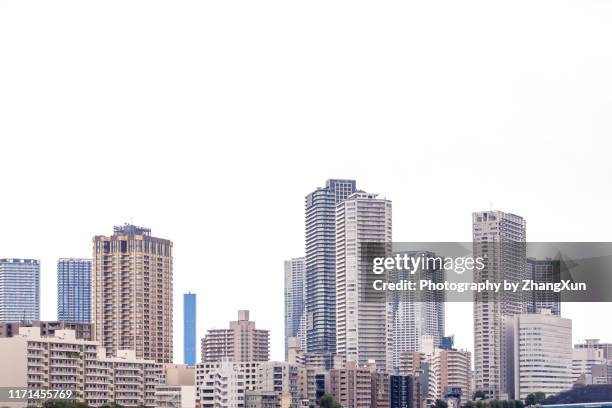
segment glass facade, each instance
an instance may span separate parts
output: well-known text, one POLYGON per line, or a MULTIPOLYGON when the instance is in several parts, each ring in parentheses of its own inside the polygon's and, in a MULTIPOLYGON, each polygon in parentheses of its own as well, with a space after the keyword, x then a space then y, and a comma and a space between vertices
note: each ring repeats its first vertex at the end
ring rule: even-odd
POLYGON ((58 320, 76 322, 87 323, 91 323, 91 301, 92 279, 92 259, 63 258, 58 260, 57 270, 58 294, 58 320))
POLYGON ((196 294, 187 293, 183 295, 184 319, 184 364, 191 366, 195 366, 196 360, 196 294))
POLYGON ((13 322, 33 320, 39 320, 40 316, 40 261, 32 259, 0 259, 0 322, 13 322))

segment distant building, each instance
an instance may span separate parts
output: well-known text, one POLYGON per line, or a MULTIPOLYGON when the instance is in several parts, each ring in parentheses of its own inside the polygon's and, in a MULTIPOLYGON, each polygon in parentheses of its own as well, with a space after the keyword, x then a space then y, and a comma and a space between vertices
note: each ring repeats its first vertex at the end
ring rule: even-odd
POLYGON ((305 242, 306 292, 305 296, 306 310, 307 343, 306 352, 326 355, 325 360, 330 367, 332 356, 336 351, 336 232, 336 206, 356 191, 356 180, 338 179, 331 179, 326 182, 325 187, 318 188, 305 197, 305 242))
POLYGON ((114 355, 117 350, 124 349, 135 350, 138 358, 151 359, 161 363, 173 362, 173 272, 172 241, 152 236, 149 228, 126 224, 121 226, 115 226, 111 236, 94 236, 93 241, 93 321, 95 329, 95 338, 107 351, 109 355, 114 355))
POLYGON ((603 364, 607 361, 604 355, 606 349, 601 347, 600 346, 599 340, 594 339, 590 339, 585 341, 583 344, 575 345, 572 354, 572 380, 576 382, 581 375, 591 375, 591 368, 597 364, 603 364))
POLYGON ((599 339, 588 339, 583 343, 579 343, 574 345, 574 349, 598 349, 602 350, 602 358, 609 361, 612 361, 612 343, 601 343, 599 339))
POLYGON ((369 360, 374 360, 379 370, 390 370, 392 365, 389 323, 390 315, 384 292, 372 290, 366 279, 372 275, 367 265, 370 257, 389 256, 392 242, 392 204, 390 200, 378 198, 376 194, 357 191, 336 206, 336 314, 337 354, 343 357, 348 362, 354 362, 359 365, 367 364, 369 360))
MULTIPOLYGON (((474 352, 475 384, 476 390, 484 392, 487 399, 498 399, 506 396, 508 390, 512 388, 512 380, 506 376, 512 365, 512 361, 508 359, 504 322, 509 321, 504 318, 528 312, 522 293, 509 293, 480 292, 475 294, 473 305, 474 309, 474 352)), ((472 214, 472 227, 473 257, 485 259, 484 268, 474 271, 474 281, 478 283, 487 281, 498 282, 507 281, 516 283, 522 281, 526 275, 526 221, 520 216, 495 210, 476 212, 472 214)))
MULTIPOLYGON (((527 278, 539 283, 558 283, 561 281, 560 274, 560 261, 548 259, 544 260, 539 260, 532 258, 527 258, 527 278)), ((560 292, 548 291, 532 291, 527 301, 527 313, 538 313, 539 310, 546 309, 550 310, 553 315, 560 316, 561 309, 560 292)))
POLYGON ((76 339, 88 340, 89 341, 93 340, 92 325, 91 323, 85 323, 62 321, 44 321, 36 320, 34 321, 27 321, 4 323, 0 323, 0 338, 5 337, 12 337, 18 335, 20 327, 35 327, 40 329, 40 336, 54 336, 56 331, 61 330, 74 330, 76 339))
POLYGON ((298 339, 301 350, 306 351, 306 324, 305 303, 304 299, 305 295, 305 261, 303 256, 299 258, 295 258, 285 261, 284 266, 285 275, 284 280, 285 340, 285 358, 287 358, 289 338, 293 337, 298 339))
POLYGON ((183 318, 184 326, 183 333, 184 337, 183 341, 184 349, 184 364, 191 366, 195 366, 196 362, 196 298, 196 294, 187 293, 183 295, 183 318))
POLYGON ((155 386, 155 404, 156 408, 195 408, 196 404, 196 388, 194 385, 186 386, 159 384, 155 386))
POLYGON ((206 335, 201 342, 201 354, 203 363, 217 362, 227 359, 232 362, 251 361, 269 361, 269 330, 256 329, 255 322, 249 320, 249 310, 240 310, 238 313, 238 320, 230 322, 230 329, 212 329, 207 331, 206 335))
POLYGON ((390 408, 420 408, 422 405, 423 396, 421 394, 421 386, 418 380, 414 376, 408 375, 391 375, 389 379, 390 386, 389 399, 390 405, 389 403, 390 408))
POLYGON ((278 408, 278 398, 275 392, 269 391, 253 391, 247 390, 245 393, 245 408, 278 408))
POLYGON ((244 406, 245 400, 245 395, 247 391, 256 391, 258 386, 258 368, 264 362, 231 362, 226 359, 224 361, 205 363, 198 363, 196 367, 196 384, 197 400, 200 408, 232 408, 244 406))
MULTIPOLYGON (((77 401, 85 402, 91 407, 98 407, 112 403, 116 403, 126 407, 142 406, 155 408, 155 386, 159 383, 161 375, 161 365, 151 360, 137 359, 133 351, 119 350, 114 358, 106 356, 105 350, 96 342, 76 338, 74 330, 56 330, 53 336, 41 337, 39 327, 21 327, 19 334, 12 337, 0 339, 0 358, 6 366, 10 366, 11 370, 0 370, 0 387, 6 387, 30 389, 70 389, 77 401)), ((12 406, 21 407, 42 404, 43 400, 37 399, 9 404, 12 406)))
POLYGON ((91 323, 91 316, 92 302, 91 298, 92 286, 92 259, 70 258, 59 258, 57 265, 57 310, 58 320, 74 322, 91 323))
POLYGON ((549 396, 572 388, 572 324, 571 320, 552 315, 550 310, 542 310, 537 314, 525 314, 514 316, 511 323, 507 323, 508 333, 511 337, 507 343, 512 343, 513 353, 514 369, 512 378, 514 382, 514 393, 510 396, 517 399, 523 399, 531 393, 542 392, 549 396))
POLYGON ((0 259, 0 322, 11 322, 33 320, 40 320, 40 264, 39 260, 31 259, 9 259, 0 259))
MULTIPOLYGON (((421 339, 425 336, 429 336, 433 341, 434 347, 440 347, 445 331, 444 306, 444 291, 395 291, 390 294, 391 316, 391 327, 393 370, 399 370, 400 353, 409 352, 416 352, 422 349, 421 339)), ((440 283, 445 281, 445 270, 432 264, 414 271, 411 261, 408 268, 390 271, 391 281, 398 282, 403 281, 418 282, 424 279, 440 283)), ((407 255, 410 259, 414 259, 422 255, 428 257, 436 257, 435 253, 411 251, 393 254, 397 256, 407 255)))
POLYGON ((344 367, 329 370, 329 392, 343 407, 360 408, 372 408, 376 407, 380 408, 389 406, 389 375, 383 372, 377 372, 375 364, 372 360, 367 366, 359 366, 354 362, 347 362, 344 367))

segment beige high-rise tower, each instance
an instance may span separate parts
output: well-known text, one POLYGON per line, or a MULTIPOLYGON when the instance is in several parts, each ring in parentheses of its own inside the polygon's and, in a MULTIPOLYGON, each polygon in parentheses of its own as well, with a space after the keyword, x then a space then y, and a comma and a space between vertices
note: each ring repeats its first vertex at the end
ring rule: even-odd
POLYGON ((172 241, 153 237, 150 229, 126 224, 114 227, 113 236, 94 236, 93 241, 92 317, 94 326, 95 340, 107 349, 107 354, 115 355, 117 350, 134 349, 138 358, 154 360, 160 363, 170 363, 173 359, 172 328, 173 288, 173 274, 172 241))

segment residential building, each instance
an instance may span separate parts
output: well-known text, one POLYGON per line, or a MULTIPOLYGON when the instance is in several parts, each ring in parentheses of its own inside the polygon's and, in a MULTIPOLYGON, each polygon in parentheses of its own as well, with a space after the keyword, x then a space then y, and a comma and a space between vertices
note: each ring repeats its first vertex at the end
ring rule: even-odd
POLYGON ((220 361, 227 359, 232 362, 251 361, 269 361, 269 330, 256 329, 255 322, 249 320, 249 310, 240 310, 238 313, 238 320, 230 322, 230 329, 214 329, 208 330, 206 335, 201 342, 201 350, 202 362, 207 363, 220 361))
POLYGON ((195 385, 174 385, 160 384, 155 387, 155 404, 156 408, 195 408, 196 404, 196 389, 195 385))
POLYGON ((245 408, 277 408, 279 404, 278 403, 278 397, 276 393, 271 391, 253 391, 247 390, 245 393, 245 408))
POLYGON ((510 398, 523 399, 531 393, 542 392, 547 396, 554 395, 571 388, 573 383, 572 374, 572 324, 571 320, 552 315, 550 310, 544 309, 537 314, 524 314, 514 316, 512 328, 508 323, 509 332, 513 338, 509 339, 513 347, 514 373, 514 392, 510 398))
POLYGON ((288 348, 288 339, 292 337, 297 338, 300 343, 301 350, 306 350, 306 320, 304 296, 305 296, 305 257, 295 258, 285 261, 284 266, 284 290, 285 312, 285 358, 287 358, 288 348))
POLYGON ((93 340, 92 323, 85 323, 62 321, 44 321, 36 320, 34 321, 25 321, 5 323, 0 323, 0 338, 5 337, 12 337, 19 334, 20 327, 35 327, 40 329, 40 336, 54 336, 56 330, 74 330, 76 339, 93 340))
POLYGON ((334 397, 343 407, 360 408, 371 408, 372 404, 371 399, 371 372, 369 368, 365 367, 358 367, 355 362, 347 362, 346 368, 335 368, 330 371, 330 392, 334 397))
POLYGON ((183 364, 179 364, 167 363, 163 365, 163 375, 162 382, 167 385, 180 385, 178 386, 187 385, 195 385, 195 378, 196 372, 194 366, 190 366, 183 364))
POLYGON ((362 365, 373 359, 380 370, 390 370, 392 361, 389 324, 390 320, 390 309, 384 292, 374 290, 369 282, 375 277, 371 274, 372 257, 389 256, 391 252, 392 234, 392 205, 390 200, 377 198, 377 195, 358 191, 337 205, 336 212, 336 336, 337 354, 345 358, 346 362, 353 362, 362 365))
POLYGON ((236 408, 245 406, 245 395, 247 391, 257 391, 259 382, 259 366, 264 362, 231 362, 227 358, 222 361, 198 363, 196 367, 196 384, 197 400, 200 408, 236 408))
POLYGON ((191 366, 195 366, 196 362, 196 294, 187 293, 183 295, 183 326, 184 364, 191 366))
POLYGON ((7 258, 9 259, 0 259, 0 322, 11 322, 33 320, 40 320, 40 264, 39 260, 31 259, 27 259, 7 258))
POLYGON ((91 323, 91 314, 92 302, 91 298, 92 286, 92 260, 79 258, 59 258, 57 265, 57 310, 58 320, 63 321, 86 323, 91 323))
POLYGON ((389 404, 390 408, 421 408, 423 404, 423 397, 421 394, 421 385, 417 378, 411 375, 391 375, 389 379, 390 386, 389 399, 389 404))
MULTIPOLYGON (((21 327, 19 333, 13 337, 0 339, 0 359, 12 369, 8 370, 0 370, 0 387, 13 387, 37 390, 70 390, 76 400, 87 403, 90 407, 99 407, 113 402, 128 407, 146 406, 155 408, 155 388, 161 377, 161 365, 151 360, 138 360, 132 350, 118 350, 115 357, 107 357, 104 349, 96 342, 76 338, 74 330, 56 330, 53 336, 41 337, 40 327, 21 327)), ((8 404, 10 406, 22 407, 42 404, 42 400, 31 399, 8 404)))
MULTIPOLYGON (((560 274, 560 261, 550 259, 540 260, 533 258, 527 258, 527 275, 526 279, 530 279, 535 282, 542 283, 558 283, 561 281, 560 274)), ((527 304, 527 313, 537 313, 542 309, 550 309, 553 315, 560 316, 561 309, 560 292, 548 291, 533 291, 528 295, 527 304)))
POLYGON ((274 392, 277 396, 279 401, 288 400, 292 407, 298 407, 302 405, 302 402, 308 400, 308 394, 306 378, 307 374, 307 369, 299 365, 286 362, 276 362, 272 361, 262 363, 258 368, 258 389, 267 392, 274 392))
POLYGON ((599 364, 603 364, 607 361, 604 357, 604 349, 597 347, 600 343, 599 340, 593 339, 585 340, 585 343, 580 345, 575 345, 572 354, 572 379, 575 383, 581 375, 590 375, 592 366, 599 364))
POLYGON ((137 358, 150 359, 162 363, 173 362, 173 277, 172 242, 166 239, 152 237, 150 229, 126 224, 114 227, 112 236, 94 236, 93 241, 93 321, 95 328, 95 339, 105 347, 109 355, 114 355, 118 349, 135 350, 137 358))
MULTIPOLYGON (((508 320, 504 318, 527 312, 526 303, 521 293, 476 292, 474 299, 474 357, 476 390, 482 391, 489 399, 498 399, 506 396, 512 392, 511 380, 509 376, 512 364, 508 357, 504 324, 508 320)), ((505 280, 511 282, 521 282, 526 275, 526 222, 522 217, 500 211, 493 210, 472 213, 473 229, 473 258, 483 258, 484 269, 474 269, 474 282, 501 282, 505 280)))
POLYGON ((336 217, 336 206, 356 191, 356 180, 336 179, 329 179, 324 187, 318 188, 305 197, 305 247, 306 287, 305 298, 307 342, 306 352, 323 354, 326 358, 327 367, 331 365, 332 356, 336 351, 336 217))

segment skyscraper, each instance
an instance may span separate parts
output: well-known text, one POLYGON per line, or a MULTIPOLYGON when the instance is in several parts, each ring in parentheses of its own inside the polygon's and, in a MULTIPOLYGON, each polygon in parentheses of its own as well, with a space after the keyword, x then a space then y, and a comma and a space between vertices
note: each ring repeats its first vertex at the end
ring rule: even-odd
POLYGON ((0 259, 0 322, 13 322, 27 320, 40 320, 40 265, 38 260, 30 259, 0 259))
MULTIPOLYGON (((475 384, 476 390, 483 391, 488 398, 497 398, 512 391, 512 386, 508 383, 512 361, 508 361, 508 356, 504 325, 506 317, 524 313, 528 310, 522 293, 503 293, 479 292, 474 297, 474 342, 475 384)), ((520 282, 526 275, 526 221, 517 215, 492 210, 473 213, 473 258, 482 257, 485 267, 481 270, 475 269, 474 280, 478 282, 490 281, 497 282, 507 281, 520 282)))
POLYGON ((287 358, 288 340, 291 337, 297 337, 302 351, 306 348, 305 339, 305 314, 304 305, 305 283, 305 266, 304 257, 300 257, 285 261, 284 265, 285 273, 285 282, 284 280, 285 289, 284 293, 285 299, 285 358, 287 358))
POLYGON ((184 364, 191 366, 195 366, 196 360, 196 294, 188 293, 183 294, 183 306, 184 328, 183 332, 184 336, 183 338, 184 350, 184 364))
MULTIPOLYGON (((560 261, 548 259, 542 260, 531 258, 527 258, 527 278, 540 283, 556 283, 560 282, 560 261)), ((537 313, 543 309, 551 310, 553 315, 560 316, 560 293, 552 291, 533 291, 527 300, 527 313, 537 313)))
MULTIPOLYGON (((401 354, 407 352, 422 352, 421 342, 424 335, 432 338, 434 347, 440 347, 445 331, 444 298, 444 291, 393 291, 390 296, 392 343, 393 368, 399 370, 401 354)), ((444 282, 445 271, 442 267, 429 263, 414 270, 411 261, 409 261, 409 269, 395 270, 391 271, 392 277, 391 281, 397 282, 402 281, 418 282, 424 278, 433 282, 444 282)), ((406 255, 411 259, 422 257, 436 257, 435 253, 410 251, 395 254, 399 255, 406 255)))
POLYGON ((90 323, 91 319, 92 259, 64 258, 58 259, 57 269, 58 301, 57 306, 58 320, 75 322, 90 323))
POLYGON ((172 332, 173 278, 172 242, 166 239, 152 237, 150 229, 126 224, 114 227, 113 236, 94 236, 93 241, 93 321, 95 328, 95 338, 107 351, 108 355, 115 355, 118 350, 135 350, 138 358, 150 359, 163 363, 172 362, 173 354, 172 332))
POLYGON ((325 187, 317 189, 305 197, 305 233, 306 253, 305 257, 306 275, 306 308, 307 352, 327 354, 331 363, 331 354, 336 353, 336 293, 335 282, 336 254, 335 217, 336 205, 344 200, 356 190, 356 180, 348 180, 332 179, 327 181, 325 187))
POLYGON ((387 304, 384 292, 371 290, 366 280, 372 277, 370 257, 389 256, 392 242, 392 205, 390 200, 377 198, 377 195, 358 191, 336 206, 336 260, 337 354, 345 358, 347 362, 355 362, 362 365, 373 359, 379 369, 391 369, 390 331, 386 328, 390 321, 390 309, 387 304))

